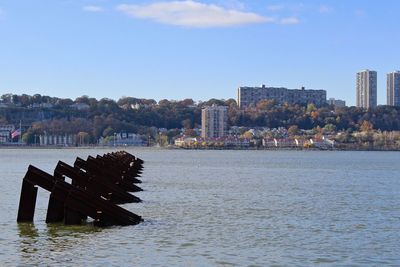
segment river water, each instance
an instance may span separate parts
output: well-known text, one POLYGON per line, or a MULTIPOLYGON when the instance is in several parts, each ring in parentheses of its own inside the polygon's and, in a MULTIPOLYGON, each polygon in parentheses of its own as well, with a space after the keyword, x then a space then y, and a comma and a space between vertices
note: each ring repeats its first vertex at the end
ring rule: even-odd
POLYGON ((59 159, 72 164, 76 156, 85 157, 112 151, 97 149, 63 149, 55 150, 28 149, 0 149, 0 266, 238 266, 309 266, 314 265, 351 266, 400 266, 400 152, 241 151, 188 151, 184 150, 130 149, 126 150, 145 161, 141 187, 146 191, 135 194, 145 201, 139 204, 128 204, 123 206, 144 218, 144 222, 136 226, 97 228, 89 224, 82 226, 48 225, 44 223, 49 192, 39 189, 34 224, 16 224, 16 217, 22 179, 29 163, 51 173, 59 159))

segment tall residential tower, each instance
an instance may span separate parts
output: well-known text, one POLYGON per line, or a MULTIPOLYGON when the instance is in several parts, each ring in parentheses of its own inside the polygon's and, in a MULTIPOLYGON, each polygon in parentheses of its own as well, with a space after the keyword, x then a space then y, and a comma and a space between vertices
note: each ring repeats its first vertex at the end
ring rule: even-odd
POLYGON ((226 136, 227 132, 228 109, 228 107, 224 106, 218 106, 214 105, 210 107, 206 107, 202 109, 202 138, 215 138, 222 137, 226 136))
POLYGON ((377 72, 375 71, 365 70, 357 73, 356 98, 356 107, 371 108, 377 106, 377 72))
POLYGON ((388 73, 387 76, 387 105, 394 106, 400 106, 400 71, 393 71, 395 72, 388 73))

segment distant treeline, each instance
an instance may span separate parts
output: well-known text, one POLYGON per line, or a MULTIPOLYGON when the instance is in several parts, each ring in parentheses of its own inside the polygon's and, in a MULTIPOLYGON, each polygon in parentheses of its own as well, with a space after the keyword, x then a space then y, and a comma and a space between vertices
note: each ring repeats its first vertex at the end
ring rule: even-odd
POLYGON ((18 125, 22 120, 26 141, 33 142, 33 136, 45 133, 54 134, 76 134, 80 132, 87 133, 90 142, 95 142, 101 137, 111 136, 116 132, 129 132, 149 135, 155 138, 158 133, 156 129, 165 128, 171 136, 177 133, 176 129, 191 129, 201 126, 201 108, 214 104, 228 106, 228 122, 230 126, 259 127, 267 127, 271 128, 296 126, 300 129, 328 128, 333 131, 359 131, 366 120, 373 128, 385 131, 400 131, 400 107, 382 106, 367 110, 355 107, 336 108, 328 105, 316 108, 313 104, 303 105, 278 104, 271 100, 265 100, 252 107, 243 110, 239 109, 234 99, 223 100, 213 99, 203 102, 195 103, 191 98, 179 101, 163 100, 157 102, 152 99, 141 99, 130 97, 124 97, 116 101, 106 98, 98 100, 84 95, 74 100, 38 95, 15 95, 9 94, 1 96, 0 102, 0 125, 9 124, 18 125))

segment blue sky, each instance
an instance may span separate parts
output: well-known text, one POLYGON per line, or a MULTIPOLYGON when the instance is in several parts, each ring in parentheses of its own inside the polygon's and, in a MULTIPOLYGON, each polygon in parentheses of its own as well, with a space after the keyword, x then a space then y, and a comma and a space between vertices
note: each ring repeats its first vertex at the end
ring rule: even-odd
POLYGON ((116 99, 125 96, 157 99, 177 99, 192 98, 197 101, 213 98, 236 98, 236 87, 241 86, 254 86, 262 84, 292 88, 306 87, 327 90, 328 96, 346 100, 351 105, 355 105, 355 72, 368 68, 378 71, 378 104, 386 103, 386 73, 400 68, 400 49, 399 20, 400 0, 372 1, 359 0, 281 1, 198 0, 194 1, 98 0, 0 0, 0 93, 36 94, 75 98, 82 95, 100 98, 106 97, 116 99))

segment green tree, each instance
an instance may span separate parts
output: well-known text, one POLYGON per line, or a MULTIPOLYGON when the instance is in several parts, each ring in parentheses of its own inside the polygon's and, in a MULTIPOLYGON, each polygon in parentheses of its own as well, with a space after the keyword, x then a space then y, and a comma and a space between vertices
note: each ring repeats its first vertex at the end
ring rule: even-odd
POLYGON ((311 103, 307 105, 307 109, 306 110, 307 114, 311 114, 311 112, 316 110, 316 108, 314 104, 312 103, 311 103))
POLYGON ((336 130, 336 126, 332 124, 326 124, 323 129, 323 132, 326 133, 334 133, 336 130))

